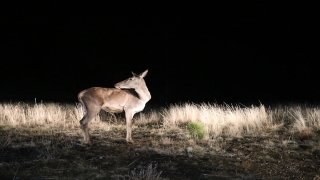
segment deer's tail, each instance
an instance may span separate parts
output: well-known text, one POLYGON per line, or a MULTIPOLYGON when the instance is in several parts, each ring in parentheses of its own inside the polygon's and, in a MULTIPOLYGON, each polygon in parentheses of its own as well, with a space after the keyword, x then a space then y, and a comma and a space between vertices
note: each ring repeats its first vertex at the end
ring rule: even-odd
POLYGON ((85 91, 81 91, 78 95, 78 99, 80 103, 82 106, 84 113, 84 115, 87 114, 87 109, 85 104, 82 99, 83 95, 84 95, 85 91))

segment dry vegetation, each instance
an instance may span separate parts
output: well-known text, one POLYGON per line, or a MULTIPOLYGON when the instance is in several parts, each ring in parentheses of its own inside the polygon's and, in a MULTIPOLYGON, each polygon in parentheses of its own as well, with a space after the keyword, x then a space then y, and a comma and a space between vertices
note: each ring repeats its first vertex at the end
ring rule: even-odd
POLYGON ((135 116, 134 121, 133 134, 134 144, 126 144, 125 139, 125 121, 123 115, 101 112, 89 125, 94 146, 83 145, 83 139, 79 126, 79 121, 82 117, 83 111, 79 105, 48 103, 42 104, 8 103, 1 103, 0 108, 0 176, 6 179, 159 179, 304 179, 320 179, 320 147, 319 143, 320 115, 320 108, 304 105, 298 105, 267 107, 263 105, 247 107, 236 105, 196 104, 189 103, 172 105, 168 107, 146 111, 135 116), (201 139, 189 132, 188 125, 191 122, 201 125, 206 133, 201 139))

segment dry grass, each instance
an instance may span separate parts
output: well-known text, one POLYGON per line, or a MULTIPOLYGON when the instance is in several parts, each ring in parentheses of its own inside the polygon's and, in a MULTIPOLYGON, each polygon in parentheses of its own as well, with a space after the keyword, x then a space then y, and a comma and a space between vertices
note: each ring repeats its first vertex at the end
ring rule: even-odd
MULTIPOLYGON (((99 144, 95 148, 87 151, 87 147, 82 144, 83 139, 79 126, 79 121, 82 117, 83 113, 81 106, 69 104, 47 103, 36 104, 14 103, 0 103, 0 159, 5 157, 6 149, 14 149, 16 155, 24 151, 25 155, 30 155, 30 161, 22 159, 27 162, 38 162, 39 165, 34 167, 48 166, 43 172, 54 170, 52 177, 59 177, 59 173, 68 172, 69 179, 101 179, 113 177, 115 179, 153 179, 168 174, 168 169, 179 171, 179 165, 171 162, 171 156, 193 158, 202 156, 207 157, 225 157, 218 162, 214 160, 211 165, 219 169, 226 169, 225 160, 231 161, 233 166, 247 170, 256 171, 255 166, 264 164, 259 163, 259 158, 276 163, 280 152, 283 152, 283 156, 290 156, 284 150, 288 149, 292 155, 297 154, 297 149, 302 148, 303 152, 310 150, 305 156, 316 155, 320 154, 317 137, 320 129, 320 111, 319 107, 297 105, 270 107, 266 108, 264 105, 247 107, 236 105, 200 104, 187 103, 174 105, 164 108, 151 110, 137 114, 134 118, 133 137, 138 143, 129 149, 127 144, 120 144, 125 137, 126 129, 124 115, 106 113, 102 111, 89 125, 91 134, 95 142, 99 144), (161 155, 155 159, 162 162, 159 166, 162 170, 156 171, 154 166, 149 165, 142 161, 143 166, 139 168, 133 165, 139 163, 144 154, 154 153, 161 155), (192 138, 188 130, 188 125, 191 121, 204 125, 206 133, 203 139, 192 138), (102 166, 113 170, 109 172, 99 170, 102 166), (242 165, 234 156, 244 159, 242 165), (81 177, 80 171, 87 172, 86 177, 81 177), (246 158, 253 156, 258 161, 252 161, 246 158), (122 157, 120 165, 113 165, 122 157), (69 174, 70 163, 74 167, 69 174), (279 152, 274 150, 277 148, 283 148, 279 152), (169 160, 164 162, 167 156, 169 160), (236 148, 234 144, 238 144, 236 148)), ((28 169, 28 163, 20 164, 15 161, 0 163, 0 171, 9 168, 8 174, 15 177, 22 173, 30 173, 26 177, 31 177, 31 173, 36 173, 33 168, 28 169)), ((189 166, 193 169, 203 162, 194 159, 189 162, 195 164, 185 164, 180 167, 189 166)), ((294 156, 293 160, 299 160, 300 156, 294 156)), ((276 169, 274 165, 269 167, 276 169)), ((211 176, 209 173, 203 176, 211 176)))
POLYGON ((165 127, 173 127, 190 122, 199 122, 202 124, 204 124, 208 133, 208 138, 213 137, 215 138, 219 136, 240 136, 244 134, 252 133, 256 133, 261 131, 266 128, 273 125, 271 118, 269 118, 265 108, 262 104, 258 107, 248 107, 242 108, 238 106, 221 106, 214 104, 193 104, 187 103, 182 105, 173 105, 168 108, 163 110, 163 114, 164 124, 165 127))
MULTIPOLYGON (((198 122, 204 125, 207 133, 206 139, 215 138, 220 136, 239 137, 246 135, 261 135, 269 130, 277 131, 285 125, 291 133, 306 131, 307 130, 317 132, 320 128, 320 109, 317 107, 297 106, 299 105, 272 108, 266 109, 265 105, 246 107, 241 107, 237 105, 197 104, 190 103, 170 105, 170 107, 138 114, 134 117, 135 126, 142 126, 157 127, 158 133, 164 135, 173 131, 187 131, 187 124, 190 122, 198 122)), ((43 104, 3 103, 0 106, 0 127, 5 128, 27 129, 30 131, 36 130, 37 131, 51 132, 54 130, 58 130, 62 132, 78 132, 79 126, 78 121, 82 118, 83 112, 82 108, 78 105, 49 103, 43 104)), ((110 114, 102 112, 89 124, 93 131, 109 131, 113 128, 124 128, 123 116, 119 115, 110 114)))

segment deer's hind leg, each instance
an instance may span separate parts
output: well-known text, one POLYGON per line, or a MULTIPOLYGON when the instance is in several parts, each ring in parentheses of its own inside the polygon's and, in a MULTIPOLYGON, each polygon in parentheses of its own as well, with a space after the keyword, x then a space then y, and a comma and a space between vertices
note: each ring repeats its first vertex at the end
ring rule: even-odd
POLYGON ((92 141, 91 143, 89 132, 88 125, 91 120, 95 118, 95 116, 99 113, 100 109, 100 107, 98 106, 89 106, 83 105, 84 109, 84 115, 82 119, 80 121, 80 127, 82 130, 84 138, 84 140, 87 144, 92 145, 92 141))

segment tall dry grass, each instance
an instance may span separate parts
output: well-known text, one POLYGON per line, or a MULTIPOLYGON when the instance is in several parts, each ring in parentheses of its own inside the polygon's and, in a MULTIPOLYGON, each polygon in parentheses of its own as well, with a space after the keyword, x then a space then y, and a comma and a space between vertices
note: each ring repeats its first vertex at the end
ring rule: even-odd
POLYGON ((302 131, 306 130, 313 131, 319 131, 320 129, 320 108, 318 107, 309 107, 305 105, 294 105, 284 108, 287 110, 282 110, 284 115, 287 119, 287 121, 292 122, 292 131, 302 131))
POLYGON ((83 112, 82 108, 69 104, 47 103, 36 104, 18 103, 2 103, 0 106, 0 127, 5 127, 19 129, 39 130, 48 131, 52 130, 69 131, 73 129, 77 129, 79 127, 78 123, 79 119, 81 119, 83 112))
MULTIPOLYGON (((267 108, 263 105, 247 107, 241 107, 238 105, 228 105, 183 103, 185 104, 175 104, 168 107, 157 110, 153 110, 136 115, 134 118, 136 125, 155 125, 163 131, 169 130, 175 128, 183 131, 187 131, 186 125, 190 122, 197 122, 203 124, 207 133, 207 138, 222 136, 240 136, 248 134, 261 135, 271 129, 286 126, 288 131, 293 132, 297 132, 305 130, 318 131, 320 128, 320 111, 319 107, 312 107, 296 105, 288 106, 280 106, 272 108, 267 108)), ((79 131, 79 121, 82 117, 83 111, 81 106, 69 104, 47 103, 36 104, 16 103, 0 103, 0 128, 18 128, 51 130, 54 129, 61 131, 79 131)), ((101 113, 89 124, 92 129, 98 129, 106 131, 110 130, 115 126, 121 126, 125 129, 125 121, 121 121, 123 117, 105 113, 101 113)))
POLYGON ((226 105, 223 106, 215 104, 198 104, 186 103, 179 105, 172 105, 168 108, 163 110, 164 126, 170 127, 179 125, 180 124, 185 124, 189 122, 198 122, 205 125, 209 137, 215 137, 223 135, 234 136, 241 136, 244 132, 247 133, 261 131, 267 126, 272 125, 272 121, 268 116, 268 114, 263 104, 258 107, 251 107, 241 108, 240 106, 226 105))
POLYGON ((208 137, 227 136, 239 136, 251 134, 258 135, 262 135, 267 132, 272 131, 276 131, 283 128, 285 126, 289 133, 301 132, 305 130, 314 131, 320 131, 320 108, 316 106, 300 105, 290 105, 282 106, 280 105, 273 107, 266 108, 264 105, 247 107, 241 107, 238 105, 227 105, 207 104, 203 103, 201 104, 185 103, 183 104, 178 104, 172 105, 162 111, 163 120, 164 127, 175 127, 180 125, 184 125, 190 122, 197 122, 205 125, 208 137))
POLYGON ((68 123, 66 121, 68 117, 76 116, 73 114, 69 114, 70 107, 63 105, 55 104, 51 103, 47 104, 37 104, 33 105, 21 103, 14 104, 12 103, 5 103, 0 105, 0 125, 4 126, 5 125, 9 125, 14 127, 27 126, 57 126, 61 125, 64 126, 68 123))

